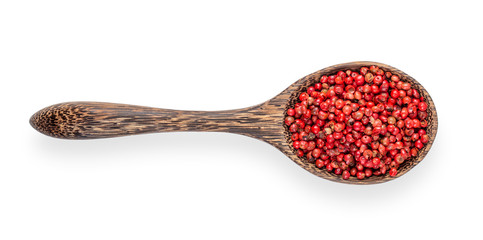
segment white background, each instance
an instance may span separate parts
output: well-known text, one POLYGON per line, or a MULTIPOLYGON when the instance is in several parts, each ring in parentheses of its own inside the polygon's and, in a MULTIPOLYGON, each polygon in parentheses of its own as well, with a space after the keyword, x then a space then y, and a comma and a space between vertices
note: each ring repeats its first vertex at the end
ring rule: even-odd
POLYGON ((382 239, 435 238, 481 239, 482 207, 481 105, 483 40, 482 29, 483 16, 477 1, 401 1, 397 4, 389 1, 147 1, 0 1, 1 150, 0 155, 0 239, 302 239, 306 238, 349 239, 382 239), (218 110, 246 107, 269 99, 303 76, 330 65, 357 60, 378 61, 397 67, 419 80, 432 95, 438 110, 440 126, 433 148, 422 163, 401 178, 380 185, 356 186, 331 182, 311 175, 268 144, 247 137, 220 133, 169 133, 86 141, 67 141, 46 137, 33 130, 28 123, 29 116, 41 108, 59 102, 81 100, 115 102, 185 110, 218 110))

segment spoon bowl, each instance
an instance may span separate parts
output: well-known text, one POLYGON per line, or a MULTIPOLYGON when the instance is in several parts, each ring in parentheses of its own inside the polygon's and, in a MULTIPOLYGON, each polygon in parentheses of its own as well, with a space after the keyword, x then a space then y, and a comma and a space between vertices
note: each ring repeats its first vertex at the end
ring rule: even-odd
POLYGON ((352 184, 372 184, 385 182, 402 176, 423 160, 433 144, 436 135, 438 122, 435 106, 430 96, 423 86, 413 78, 405 73, 395 68, 384 64, 373 62, 351 62, 328 67, 301 78, 275 97, 263 103, 250 107, 240 109, 221 111, 183 111, 122 104, 95 102, 70 102, 53 105, 40 110, 31 117, 30 124, 38 131, 49 136, 66 139, 90 139, 114 137, 148 133, 182 131, 213 132, 226 132, 239 134, 251 137, 267 142, 281 151, 297 164, 314 175, 333 181, 352 184), (309 163, 306 159, 298 157, 295 153, 288 129, 284 123, 286 110, 294 105, 300 92, 319 80, 321 76, 334 74, 341 70, 347 70, 358 71, 361 67, 375 65, 385 71, 389 71, 399 76, 402 81, 409 82, 413 88, 417 89, 428 105, 427 116, 428 125, 426 131, 429 137, 429 142, 419 151, 417 156, 410 158, 400 165, 396 177, 391 177, 387 175, 374 176, 361 180, 351 176, 348 180, 343 180, 341 176, 316 167, 314 163, 309 163))

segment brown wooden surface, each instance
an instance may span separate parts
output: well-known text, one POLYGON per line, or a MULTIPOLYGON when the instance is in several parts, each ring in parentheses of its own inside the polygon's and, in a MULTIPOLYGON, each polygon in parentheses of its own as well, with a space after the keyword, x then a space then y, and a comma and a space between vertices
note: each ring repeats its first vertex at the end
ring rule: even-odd
POLYGON ((428 126, 427 130, 430 140, 420 152, 418 157, 407 160, 399 167, 397 177, 403 175, 422 160, 430 149, 436 135, 438 122, 435 106, 427 91, 414 79, 400 70, 384 64, 372 62, 352 62, 328 67, 307 76, 299 80, 275 97, 261 104, 246 108, 233 110, 208 112, 202 111, 186 111, 163 109, 121 104, 93 102, 72 102, 57 104, 43 109, 33 115, 30 120, 31 125, 40 132, 53 137, 68 139, 88 139, 114 137, 146 133, 181 131, 226 132, 241 134, 259 139, 274 146, 303 168, 317 176, 334 181, 355 184, 368 184, 385 182, 395 178, 387 176, 375 176, 362 180, 352 177, 348 180, 344 180, 339 176, 321 169, 294 154, 288 130, 283 121, 286 109, 293 106, 300 91, 314 83, 323 75, 333 74, 340 70, 358 70, 363 66, 375 65, 386 71, 390 71, 394 74, 399 75, 402 81, 410 82, 414 88, 418 89, 428 104, 428 126))

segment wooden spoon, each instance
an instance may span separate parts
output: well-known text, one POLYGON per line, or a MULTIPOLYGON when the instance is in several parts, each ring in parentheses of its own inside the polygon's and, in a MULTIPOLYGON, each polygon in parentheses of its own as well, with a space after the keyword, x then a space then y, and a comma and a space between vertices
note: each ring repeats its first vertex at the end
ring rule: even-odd
POLYGON ((31 117, 30 122, 35 129, 44 134, 54 137, 66 139, 89 139, 115 137, 146 133, 184 131, 219 132, 226 132, 240 134, 255 138, 266 142, 277 148, 304 169, 317 176, 333 181, 354 184, 371 184, 389 181, 406 173, 421 161, 430 149, 436 136, 438 122, 435 106, 428 92, 414 79, 400 70, 384 64, 373 62, 350 62, 331 66, 306 76, 297 81, 275 97, 259 105, 241 109, 222 111, 182 111, 121 104, 94 102, 70 102, 53 105, 39 111, 31 117), (387 175, 374 176, 361 180, 354 177, 344 181, 340 176, 316 167, 305 159, 297 157, 294 151, 287 127, 284 124, 285 113, 288 108, 293 106, 299 93, 320 79, 321 75, 330 75, 342 70, 358 71, 362 66, 377 66, 385 71, 389 71, 399 76, 402 81, 410 82, 413 88, 417 89, 427 102, 428 106, 428 122, 427 133, 430 139, 423 149, 419 151, 418 156, 405 161, 398 169, 398 173, 394 178, 387 175))

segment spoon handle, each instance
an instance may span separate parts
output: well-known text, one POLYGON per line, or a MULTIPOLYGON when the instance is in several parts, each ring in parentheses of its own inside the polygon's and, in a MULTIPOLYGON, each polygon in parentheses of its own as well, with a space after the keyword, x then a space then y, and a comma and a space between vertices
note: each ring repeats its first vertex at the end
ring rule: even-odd
POLYGON ((30 120, 31 125, 40 132, 53 137, 68 139, 90 139, 114 137, 147 133, 182 131, 228 132, 246 135, 264 140, 269 133, 274 130, 280 130, 282 125, 274 127, 274 116, 267 115, 262 109, 263 104, 241 109, 222 111, 185 111, 155 108, 122 104, 95 102, 67 102, 46 107, 33 115, 30 120))

